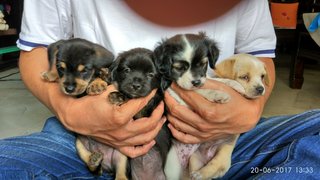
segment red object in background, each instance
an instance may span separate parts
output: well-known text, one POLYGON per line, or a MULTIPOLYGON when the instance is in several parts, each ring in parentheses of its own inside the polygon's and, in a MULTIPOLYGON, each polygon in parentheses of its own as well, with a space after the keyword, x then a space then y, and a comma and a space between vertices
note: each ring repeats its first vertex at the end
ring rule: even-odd
POLYGON ((134 11, 141 16, 146 19, 152 22, 163 26, 176 27, 180 27, 193 25, 209 21, 218 17, 225 13, 241 1, 242 0, 229 0, 225 1, 217 0, 202 0, 198 1, 192 0, 138 0, 125 0, 124 2, 134 11))
POLYGON ((277 3, 271 2, 271 13, 273 24, 275 27, 280 28, 295 29, 297 24, 297 14, 299 2, 291 3, 277 3))

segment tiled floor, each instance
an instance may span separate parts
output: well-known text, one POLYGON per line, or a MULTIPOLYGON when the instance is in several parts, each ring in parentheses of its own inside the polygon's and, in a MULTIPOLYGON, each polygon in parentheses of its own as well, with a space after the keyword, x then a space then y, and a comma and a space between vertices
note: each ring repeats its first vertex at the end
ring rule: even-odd
MULTIPOLYGON (((9 80, 14 80, 12 81, 0 81, 0 138, 28 134, 32 132, 39 131, 43 125, 44 120, 53 114, 26 90, 20 78, 19 74, 16 74, 4 79, 9 80)), ((276 70, 277 76, 275 88, 265 108, 263 115, 268 116, 299 113, 300 112, 311 109, 320 108, 320 67, 314 65, 310 68, 306 67, 304 75, 305 77, 305 81, 302 90, 293 90, 288 87, 288 73, 289 75, 288 57, 284 56, 279 56, 276 60, 276 70)), ((0 78, 12 73, 18 72, 17 67, 0 73, 0 78)))

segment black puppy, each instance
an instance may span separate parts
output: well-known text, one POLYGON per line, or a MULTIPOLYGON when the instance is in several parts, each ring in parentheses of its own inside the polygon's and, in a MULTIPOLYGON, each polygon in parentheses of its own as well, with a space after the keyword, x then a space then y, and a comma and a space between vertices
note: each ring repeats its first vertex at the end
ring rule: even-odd
MULTIPOLYGON (((118 91, 109 94, 109 101, 113 104, 120 105, 133 98, 137 98, 146 96, 154 89, 158 89, 155 95, 141 111, 134 116, 134 119, 150 116, 152 112, 163 99, 163 93, 161 88, 160 77, 154 62, 153 52, 147 49, 141 48, 136 48, 131 50, 121 53, 110 67, 111 76, 110 77, 110 81, 117 87, 118 91)), ((97 168, 99 165, 97 162, 101 162, 102 168, 108 171, 115 172, 116 179, 127 179, 131 177, 134 179, 155 179, 156 176, 159 179, 165 179, 163 169, 167 153, 168 153, 171 143, 170 139, 171 137, 170 132, 165 124, 160 131, 156 138, 156 144, 147 154, 130 160, 130 164, 127 157, 111 147, 105 145, 97 142, 89 148, 88 147, 88 143, 84 142, 86 145, 89 150, 86 156, 96 156, 89 152, 98 151, 102 153, 103 157, 98 159, 95 163, 97 168), (110 164, 110 158, 113 159, 112 164, 110 164), (132 174, 130 174, 130 170, 132 170, 132 174)))
POLYGON ((49 71, 42 73, 42 78, 48 81, 54 81, 58 80, 62 91, 63 92, 68 95, 77 96, 81 96, 86 94, 98 94, 105 90, 107 86, 106 80, 108 73, 108 68, 113 61, 114 57, 112 53, 103 47, 99 45, 86 40, 78 38, 67 40, 60 40, 48 46, 49 71), (55 64, 56 70, 52 68, 55 64))

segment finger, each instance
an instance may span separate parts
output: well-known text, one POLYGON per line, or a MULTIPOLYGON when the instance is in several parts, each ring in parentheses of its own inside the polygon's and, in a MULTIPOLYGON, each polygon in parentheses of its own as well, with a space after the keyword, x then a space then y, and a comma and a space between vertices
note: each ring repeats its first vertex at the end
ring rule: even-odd
POLYGON ((193 91, 187 91, 180 88, 176 85, 174 84, 173 83, 172 88, 190 107, 192 109, 202 116, 204 117, 204 116, 208 115, 205 113, 209 113, 213 116, 215 114, 214 112, 216 108, 217 105, 221 105, 210 101, 209 101, 199 94, 193 91))
POLYGON ((145 107, 150 100, 155 95, 156 91, 156 89, 155 89, 148 95, 146 97, 140 98, 131 99, 127 102, 120 106, 115 106, 117 114, 123 116, 124 119, 129 119, 133 117, 136 114, 144 107, 145 107))
POLYGON ((165 102, 168 108, 169 113, 173 116, 197 129, 199 129, 199 125, 208 123, 205 120, 196 113, 191 110, 187 107, 183 105, 178 104, 174 99, 174 98, 169 95, 170 94, 166 92, 165 95, 165 102))
POLYGON ((139 134, 135 136, 129 138, 123 141, 126 145, 141 145, 146 144, 153 140, 157 135, 161 129, 166 119, 164 118, 162 118, 160 122, 157 124, 156 128, 152 129, 145 133, 139 134))
POLYGON ((199 134, 199 130, 195 128, 194 127, 189 125, 190 124, 184 123, 184 122, 169 114, 167 116, 168 120, 172 126, 176 129, 180 131, 194 136, 198 134, 199 134))
POLYGON ((141 146, 127 146, 121 147, 120 146, 119 151, 122 153, 127 156, 131 158, 135 158, 142 155, 146 154, 155 144, 155 141, 154 140, 149 143, 141 146))
POLYGON ((168 108, 175 107, 173 106, 180 105, 167 91, 166 91, 165 90, 164 97, 165 103, 168 108))
POLYGON ((181 132, 176 129, 170 124, 168 124, 169 129, 170 129, 173 136, 179 141, 183 143, 189 144, 193 144, 200 143, 201 141, 200 139, 194 136, 181 132))
POLYGON ((160 124, 165 122, 166 118, 164 117, 162 117, 164 110, 164 103, 161 101, 154 111, 152 113, 150 117, 146 117, 134 120, 129 124, 126 127, 128 131, 128 132, 132 133, 131 137, 132 136, 143 133, 147 132, 155 128, 160 122, 160 124))

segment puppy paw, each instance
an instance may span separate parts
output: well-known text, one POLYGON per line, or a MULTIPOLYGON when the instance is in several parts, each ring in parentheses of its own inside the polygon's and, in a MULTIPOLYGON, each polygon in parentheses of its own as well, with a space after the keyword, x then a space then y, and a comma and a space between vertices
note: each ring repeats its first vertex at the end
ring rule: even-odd
POLYGON ((230 95, 224 92, 220 92, 222 93, 216 93, 214 98, 213 100, 214 102, 223 104, 229 102, 231 98, 230 95))
POLYGON ((220 167, 212 168, 211 168, 210 172, 205 172, 208 170, 201 170, 193 172, 190 174, 190 178, 193 180, 206 180, 220 178, 224 176, 229 169, 229 167, 221 166, 220 167))
POLYGON ((235 90, 239 93, 241 94, 245 94, 245 90, 243 86, 238 82, 233 80, 229 80, 231 81, 228 81, 227 85, 234 89, 235 90))
POLYGON ((190 176, 191 176, 192 179, 197 179, 195 180, 202 179, 214 179, 223 177, 227 172, 229 169, 231 165, 231 155, 228 154, 230 153, 223 153, 223 155, 219 155, 213 158, 210 162, 200 169, 196 171, 191 172, 190 176), (230 156, 228 157, 225 156, 230 156))
POLYGON ((88 85, 87 90, 86 89, 87 94, 92 95, 96 95, 100 94, 107 89, 108 84, 106 84, 108 83, 99 78, 97 78, 88 85))
POLYGON ((198 172, 192 172, 190 176, 190 179, 193 180, 202 180, 202 175, 198 172))
POLYGON ((103 154, 99 152, 94 152, 90 155, 89 160, 87 165, 89 169, 93 174, 98 175, 102 175, 102 168, 101 164, 103 159, 103 154))
POLYGON ((204 97, 208 100, 212 102, 221 103, 225 103, 229 102, 231 98, 230 95, 222 91, 217 90, 205 89, 199 89, 195 91, 204 97))
POLYGON ((120 106, 121 105, 126 101, 126 98, 122 93, 118 92, 111 92, 108 97, 110 103, 116 105, 120 106))
POLYGON ((245 94, 245 90, 244 88, 238 81, 230 79, 222 78, 210 78, 212 79, 223 83, 227 85, 237 91, 237 92, 241 94, 245 94))
POLYGON ((57 81, 58 77, 58 74, 50 71, 46 71, 41 73, 41 78, 46 81, 50 82, 54 82, 57 81))
POLYGON ((118 176, 114 179, 117 180, 127 180, 129 179, 125 176, 122 176, 118 177, 118 176))
POLYGON ((105 81, 109 79, 110 74, 109 73, 109 69, 107 68, 101 68, 99 74, 99 76, 102 80, 106 80, 105 81))

